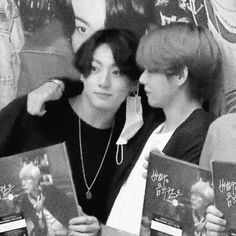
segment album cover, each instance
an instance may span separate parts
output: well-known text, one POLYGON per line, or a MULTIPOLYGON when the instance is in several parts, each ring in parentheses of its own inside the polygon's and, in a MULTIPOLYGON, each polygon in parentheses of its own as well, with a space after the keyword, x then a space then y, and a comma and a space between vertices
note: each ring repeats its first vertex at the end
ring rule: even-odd
POLYGON ((65 144, 63 143, 7 157, 0 158, 0 235, 9 236, 21 236, 32 235, 36 236, 47 235, 59 235, 63 236, 68 234, 68 223, 71 218, 79 215, 77 208, 78 204, 72 179, 70 166, 65 144))
POLYGON ((212 203, 214 198, 213 193, 211 176, 211 172, 201 168, 199 166, 182 161, 175 158, 169 157, 161 153, 157 153, 151 152, 150 155, 147 180, 146 186, 141 229, 140 235, 144 236, 148 235, 155 236, 164 236, 201 235, 205 229, 204 229, 206 210, 207 206, 212 203))
POLYGON ((230 236, 231 235, 236 235, 236 224, 235 226, 236 218, 236 175, 235 177, 236 169, 236 163, 225 162, 217 161, 213 160, 212 163, 213 182, 215 199, 215 204, 218 209, 224 214, 224 217, 227 221, 227 230, 230 236))

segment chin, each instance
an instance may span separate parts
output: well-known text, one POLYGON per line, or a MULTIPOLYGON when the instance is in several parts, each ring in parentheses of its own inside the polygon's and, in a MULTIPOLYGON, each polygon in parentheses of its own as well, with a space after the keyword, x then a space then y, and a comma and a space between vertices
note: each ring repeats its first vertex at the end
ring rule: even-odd
POLYGON ((109 104, 99 103, 100 104, 96 104, 94 107, 99 110, 110 110, 114 107, 113 106, 109 104))
POLYGON ((160 108, 162 107, 158 104, 154 102, 150 101, 148 101, 149 106, 153 107, 154 108, 160 108))

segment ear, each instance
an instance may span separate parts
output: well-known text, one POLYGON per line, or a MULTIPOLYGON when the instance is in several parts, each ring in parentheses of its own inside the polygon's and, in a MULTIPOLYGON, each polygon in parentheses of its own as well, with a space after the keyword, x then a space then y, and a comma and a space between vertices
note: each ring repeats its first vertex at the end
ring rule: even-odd
POLYGON ((80 80, 84 83, 85 78, 84 77, 82 73, 80 76, 80 80))
POLYGON ((130 94, 133 94, 134 95, 138 93, 139 89, 139 82, 131 82, 130 85, 130 94))
POLYGON ((182 71, 178 76, 177 82, 179 87, 184 85, 186 82, 188 78, 188 68, 185 66, 182 71))

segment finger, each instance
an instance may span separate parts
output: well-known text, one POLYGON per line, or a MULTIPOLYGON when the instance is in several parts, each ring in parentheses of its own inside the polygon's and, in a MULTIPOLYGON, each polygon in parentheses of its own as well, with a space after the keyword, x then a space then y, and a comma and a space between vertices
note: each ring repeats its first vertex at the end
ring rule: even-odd
POLYGON ((208 213, 206 216, 207 222, 210 222, 214 224, 222 226, 226 226, 227 223, 226 220, 215 215, 211 214, 208 213))
POLYGON ((100 229, 100 225, 96 217, 84 215, 79 217, 74 218, 69 221, 69 230, 82 233, 97 233, 100 229))
POLYGON ((68 236, 96 236, 96 234, 92 233, 84 233, 72 231, 68 233, 68 236))
POLYGON ((146 179, 147 179, 147 172, 143 172, 142 177, 146 179))
POLYGON ((213 205, 209 205, 211 206, 208 206, 207 211, 208 214, 214 215, 220 217, 220 218, 223 217, 223 213, 219 210, 213 205))
POLYGON ((206 230, 206 236, 227 236, 229 235, 225 232, 219 232, 206 230))
POLYGON ((83 216, 84 215, 82 207, 79 205, 77 206, 78 214, 79 216, 83 216))
POLYGON ((100 228, 99 226, 94 224, 95 225, 91 224, 93 225, 71 225, 69 226, 69 230, 72 232, 84 233, 91 234, 95 234, 99 232, 100 228))
POLYGON ((148 168, 148 162, 144 162, 143 165, 144 169, 147 170, 148 168))
POLYGON ((46 111, 45 112, 45 107, 43 103, 44 103, 43 98, 38 96, 38 95, 33 93, 31 94, 32 93, 28 94, 27 101, 27 112, 32 115, 44 115, 46 111))
POLYGON ((40 110, 41 111, 36 110, 38 111, 35 111, 35 114, 39 116, 44 116, 46 113, 45 105, 43 105, 40 110))
POLYGON ((148 154, 144 156, 145 161, 147 161, 148 163, 150 154, 149 152, 148 154))
POLYGON ((206 236, 218 236, 221 235, 217 232, 213 231, 206 231, 206 236))
POLYGON ((224 232, 226 228, 224 225, 221 225, 210 222, 207 222, 205 226, 208 231, 220 232, 224 232))
POLYGON ((69 221, 69 225, 77 225, 84 224, 88 225, 99 221, 95 218, 97 217, 89 216, 84 214, 84 215, 77 217, 73 218, 69 221))

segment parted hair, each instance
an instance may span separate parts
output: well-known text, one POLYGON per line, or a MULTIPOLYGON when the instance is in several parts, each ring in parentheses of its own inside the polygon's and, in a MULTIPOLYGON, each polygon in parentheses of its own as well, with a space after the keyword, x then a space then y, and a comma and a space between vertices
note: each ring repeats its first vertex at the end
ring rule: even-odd
POLYGON ((171 24, 159 27, 154 29, 150 32, 142 37, 137 52, 137 62, 141 67, 153 72, 165 73, 167 75, 177 75, 182 73, 184 68, 188 67, 188 77, 190 93, 193 96, 198 99, 208 100, 212 96, 221 72, 221 52, 217 43, 210 32, 206 29, 202 27, 193 25, 189 23, 171 23, 171 24))
POLYGON ((125 75, 132 81, 138 81, 141 71, 136 62, 136 52, 138 45, 138 40, 133 33, 128 30, 124 29, 105 29, 103 30, 99 30, 83 43, 76 53, 75 56, 75 66, 78 70, 85 78, 89 76, 91 72, 92 66, 93 56, 96 49, 103 44, 107 44, 110 48, 112 52, 115 62, 119 69, 121 74, 125 75))

